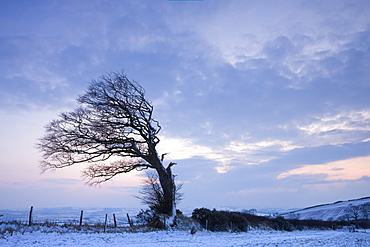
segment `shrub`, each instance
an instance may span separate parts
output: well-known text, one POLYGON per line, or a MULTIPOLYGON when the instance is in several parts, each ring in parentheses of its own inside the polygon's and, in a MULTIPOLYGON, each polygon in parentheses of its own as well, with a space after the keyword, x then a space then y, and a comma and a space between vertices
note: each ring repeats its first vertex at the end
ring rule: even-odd
POLYGON ((151 227, 154 227, 160 229, 165 229, 165 225, 163 221, 163 219, 161 219, 161 215, 157 213, 153 210, 149 209, 145 210, 141 210, 137 216, 136 216, 139 221, 140 222, 145 224, 151 227))
POLYGON ((274 229, 276 230, 287 231, 291 231, 295 230, 294 226, 287 221, 284 217, 280 216, 279 216, 274 219, 274 229))
POLYGON ((200 223, 202 227, 208 230, 213 231, 230 231, 228 230, 237 231, 247 231, 249 225, 248 221, 243 214, 238 212, 218 211, 214 209, 212 211, 206 208, 200 208, 194 210, 192 214, 192 218, 200 223))
POLYGON ((234 231, 248 231, 249 222, 248 221, 244 216, 243 214, 235 212, 232 212, 229 218, 230 218, 232 225, 231 230, 234 231))

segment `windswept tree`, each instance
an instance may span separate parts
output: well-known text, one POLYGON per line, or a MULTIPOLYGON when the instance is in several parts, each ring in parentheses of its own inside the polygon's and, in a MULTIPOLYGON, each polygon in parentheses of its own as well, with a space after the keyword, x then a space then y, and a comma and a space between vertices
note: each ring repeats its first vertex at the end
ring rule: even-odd
POLYGON ((160 140, 157 135, 161 129, 160 123, 153 118, 153 107, 145 97, 145 90, 136 82, 127 78, 123 73, 112 73, 102 76, 97 80, 93 80, 85 93, 77 99, 79 106, 73 111, 60 114, 59 118, 50 122, 46 127, 46 135, 39 140, 37 147, 43 152, 42 170, 62 168, 79 164, 88 164, 87 168, 83 171, 83 175, 90 185, 96 185, 109 180, 117 175, 135 170, 151 169, 156 170, 163 193, 163 213, 169 216, 168 224, 175 224, 176 208, 175 200, 176 188, 171 168, 175 163, 170 163, 166 168, 163 162, 164 155, 159 156, 156 147, 160 140))

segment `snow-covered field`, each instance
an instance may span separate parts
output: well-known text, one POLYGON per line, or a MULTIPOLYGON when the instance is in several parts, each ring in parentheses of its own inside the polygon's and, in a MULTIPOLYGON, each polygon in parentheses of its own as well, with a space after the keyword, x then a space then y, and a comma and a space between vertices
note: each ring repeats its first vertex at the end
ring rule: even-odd
POLYGON ((78 232, 64 233, 35 231, 22 233, 16 232, 12 234, 6 233, 0 236, 0 246, 4 247, 17 246, 37 247, 44 246, 81 246, 98 247, 107 246, 111 247, 122 246, 201 246, 211 246, 316 246, 334 247, 346 246, 350 247, 359 246, 363 247, 370 246, 370 233, 362 232, 330 231, 299 231, 289 232, 267 231, 252 231, 244 233, 214 232, 210 232, 202 231, 192 235, 187 231, 165 231, 133 233, 78 233, 78 232))

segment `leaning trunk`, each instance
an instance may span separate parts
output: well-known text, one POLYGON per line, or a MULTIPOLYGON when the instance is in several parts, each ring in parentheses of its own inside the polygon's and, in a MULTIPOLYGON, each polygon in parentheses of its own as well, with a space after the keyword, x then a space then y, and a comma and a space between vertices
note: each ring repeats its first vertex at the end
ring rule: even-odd
POLYGON ((175 201, 176 189, 174 180, 174 176, 172 174, 171 167, 176 163, 170 163, 166 169, 163 165, 163 161, 159 157, 154 147, 151 148, 152 152, 150 157, 147 157, 146 161, 155 167, 156 171, 157 171, 161 187, 163 191, 163 197, 164 201, 163 206, 160 213, 168 216, 165 222, 167 226, 174 226, 176 218, 176 206, 175 201))
POLYGON ((168 219, 166 221, 167 226, 171 226, 175 225, 176 212, 175 195, 175 185, 172 173, 171 172, 170 168, 167 169, 161 169, 161 171, 158 171, 159 178, 161 186, 163 191, 164 201, 163 209, 162 213, 168 215, 168 219))

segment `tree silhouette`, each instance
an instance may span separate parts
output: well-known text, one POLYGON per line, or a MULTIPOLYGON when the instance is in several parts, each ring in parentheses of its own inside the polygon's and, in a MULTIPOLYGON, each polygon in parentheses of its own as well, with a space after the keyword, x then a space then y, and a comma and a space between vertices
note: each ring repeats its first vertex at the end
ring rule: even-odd
POLYGON ((42 170, 62 168, 82 163, 89 164, 82 173, 90 185, 96 185, 109 180, 121 173, 127 173, 134 170, 154 169, 158 175, 160 185, 163 191, 164 208, 163 213, 168 215, 170 224, 174 224, 176 212, 174 177, 170 169, 175 163, 170 163, 166 168, 163 163, 163 154, 161 159, 157 152, 156 147, 160 140, 157 136, 161 128, 158 121, 153 119, 153 106, 145 99, 145 91, 137 82, 130 80, 121 72, 101 76, 98 80, 93 80, 85 93, 77 99, 79 107, 72 111, 59 114, 59 118, 50 122, 46 127, 46 135, 39 140, 37 147, 43 152, 42 170))

